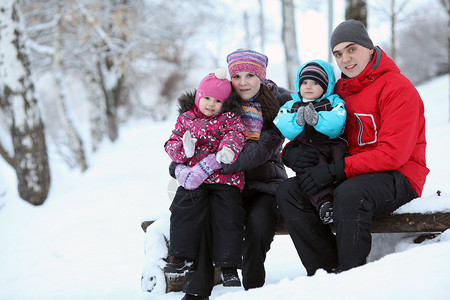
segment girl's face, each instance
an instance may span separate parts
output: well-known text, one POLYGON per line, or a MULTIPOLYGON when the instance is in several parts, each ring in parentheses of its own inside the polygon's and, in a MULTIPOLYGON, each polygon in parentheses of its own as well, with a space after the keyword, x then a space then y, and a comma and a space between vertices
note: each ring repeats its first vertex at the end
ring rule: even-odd
POLYGON ((323 89, 316 81, 308 79, 305 79, 301 84, 300 89, 300 93, 304 101, 305 102, 309 102, 317 99, 321 97, 324 91, 323 89))
POLYGON ((210 117, 221 112, 222 110, 223 103, 219 100, 213 97, 205 96, 199 99, 199 103, 198 105, 199 109, 205 116, 210 117))
POLYGON ((235 90, 242 100, 248 100, 255 96, 259 92, 261 81, 255 74, 248 72, 239 72, 235 74, 231 79, 232 85, 235 90))

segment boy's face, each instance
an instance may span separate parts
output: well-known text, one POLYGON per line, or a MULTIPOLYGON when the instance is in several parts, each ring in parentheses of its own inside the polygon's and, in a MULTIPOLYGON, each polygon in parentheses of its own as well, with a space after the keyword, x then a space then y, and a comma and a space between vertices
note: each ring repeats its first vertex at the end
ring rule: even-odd
POLYGON ((324 89, 315 81, 310 79, 306 79, 304 80, 303 80, 300 86, 300 93, 302 97, 304 102, 309 102, 317 99, 321 97, 324 92, 324 89))
POLYGON ((340 69, 347 77, 352 78, 357 77, 365 68, 370 61, 372 55, 374 50, 373 49, 369 49, 358 44, 351 42, 344 42, 337 45, 333 48, 333 54, 338 65, 340 69))
POLYGON ((239 72, 235 74, 231 79, 232 85, 235 90, 242 100, 249 100, 259 92, 260 87, 261 83, 261 79, 254 74, 249 72, 239 72))
POLYGON ((198 105, 199 109, 205 116, 210 117, 221 112, 222 110, 223 103, 219 100, 213 97, 205 96, 199 99, 199 103, 198 105))

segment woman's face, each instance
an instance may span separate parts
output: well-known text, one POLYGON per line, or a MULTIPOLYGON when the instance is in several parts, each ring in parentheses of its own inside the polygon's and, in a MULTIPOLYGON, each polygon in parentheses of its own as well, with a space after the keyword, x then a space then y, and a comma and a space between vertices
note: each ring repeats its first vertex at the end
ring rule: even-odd
POLYGON ((242 100, 248 100, 255 96, 259 92, 261 81, 255 74, 248 72, 239 72, 235 74, 231 79, 232 85, 235 90, 242 100))

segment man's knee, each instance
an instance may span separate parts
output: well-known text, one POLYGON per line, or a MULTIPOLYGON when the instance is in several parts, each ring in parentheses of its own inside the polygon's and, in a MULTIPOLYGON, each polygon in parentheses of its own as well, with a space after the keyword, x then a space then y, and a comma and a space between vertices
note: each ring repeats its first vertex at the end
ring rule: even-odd
POLYGON ((302 191, 300 187, 300 180, 296 177, 292 177, 282 182, 279 186, 276 193, 276 199, 282 213, 287 214, 292 209, 290 208, 295 208, 303 210, 307 210, 314 209, 308 198, 302 191))
POLYGON ((362 186, 356 182, 352 180, 346 180, 337 187, 334 192, 333 211, 333 217, 335 220, 342 219, 346 219, 350 218, 355 217, 362 211, 369 212, 373 210, 373 204, 369 200, 366 194, 366 189, 362 186))
POLYGON ((292 193, 294 190, 299 188, 299 182, 298 178, 294 177, 290 177, 292 178, 289 178, 280 183, 276 191, 276 193, 277 199, 283 197, 284 195, 292 193))

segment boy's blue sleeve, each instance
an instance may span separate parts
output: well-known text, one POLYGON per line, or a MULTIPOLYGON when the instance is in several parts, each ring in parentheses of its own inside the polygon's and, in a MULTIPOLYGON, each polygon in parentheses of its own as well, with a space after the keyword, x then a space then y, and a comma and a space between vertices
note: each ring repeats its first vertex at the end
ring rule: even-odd
POLYGON ((294 103, 299 102, 296 100, 290 100, 283 105, 279 110, 278 114, 273 121, 276 126, 280 131, 286 139, 292 140, 300 134, 303 130, 304 126, 300 126, 296 121, 297 110, 293 111, 292 107, 294 103))
POLYGON ((316 126, 314 126, 315 130, 324 134, 328 136, 332 139, 339 137, 343 132, 345 128, 346 117, 347 115, 345 108, 345 104, 343 100, 336 95, 333 95, 332 99, 328 99, 332 102, 332 110, 328 111, 318 111, 319 118, 318 122, 316 126))

